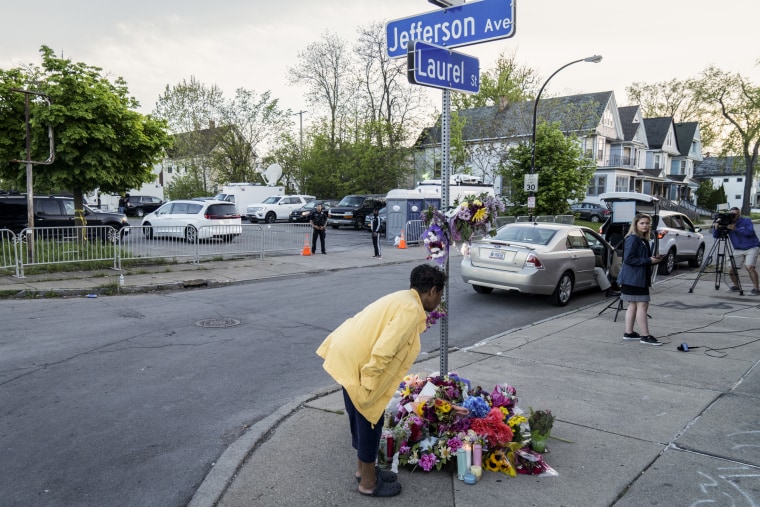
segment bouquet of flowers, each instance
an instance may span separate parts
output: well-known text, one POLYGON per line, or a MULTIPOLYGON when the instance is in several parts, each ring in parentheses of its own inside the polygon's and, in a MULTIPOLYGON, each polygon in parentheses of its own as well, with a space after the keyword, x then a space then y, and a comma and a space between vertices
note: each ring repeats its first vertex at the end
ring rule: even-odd
POLYGON ((446 304, 443 300, 436 308, 427 315, 426 325, 426 329, 430 328, 433 325, 440 319, 445 317, 448 315, 447 312, 446 304))
POLYGON ((436 261, 440 266, 444 266, 448 256, 451 240, 448 221, 444 215, 438 210, 431 206, 421 214, 421 219, 427 228, 423 233, 421 238, 428 252, 427 259, 436 261))
POLYGON ((425 378, 415 375, 405 377, 389 407, 389 427, 393 434, 394 448, 398 464, 419 467, 425 471, 438 470, 451 461, 461 447, 477 443, 481 445, 484 467, 513 476, 519 473, 541 473, 549 468, 540 456, 529 451, 520 454, 515 451, 524 449, 529 442, 529 431, 526 418, 518 407, 515 388, 507 384, 499 384, 490 393, 479 386, 471 389, 470 382, 454 373, 444 376, 436 375, 425 378))
POLYGON ((495 220, 499 212, 503 212, 505 208, 504 203, 496 197, 484 193, 477 196, 468 194, 458 205, 449 219, 449 228, 452 240, 470 242, 474 236, 496 235, 495 220))

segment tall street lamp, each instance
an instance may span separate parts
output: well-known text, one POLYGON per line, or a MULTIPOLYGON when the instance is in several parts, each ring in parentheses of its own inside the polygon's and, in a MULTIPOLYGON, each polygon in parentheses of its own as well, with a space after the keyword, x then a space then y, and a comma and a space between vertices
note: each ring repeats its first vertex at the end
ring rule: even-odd
MULTIPOLYGON (((536 131, 537 107, 542 93, 549 82, 556 74, 571 65, 582 62, 586 62, 599 63, 602 59, 602 55, 595 55, 570 62, 564 65, 551 74, 547 80, 543 84, 534 102, 533 110, 532 127, 531 154, 530 174, 535 174, 536 131)), ((530 191, 530 197, 534 197, 534 191, 530 191)), ((531 206, 530 218, 532 222, 532 208, 531 206)))

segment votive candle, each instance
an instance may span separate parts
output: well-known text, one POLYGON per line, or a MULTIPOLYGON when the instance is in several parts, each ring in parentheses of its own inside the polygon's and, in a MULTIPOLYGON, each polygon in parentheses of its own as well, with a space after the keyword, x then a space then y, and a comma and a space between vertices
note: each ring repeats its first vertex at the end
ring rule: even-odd
POLYGON ((457 451, 457 471, 459 480, 463 480, 466 473, 466 454, 464 448, 459 448, 457 451))
POLYGON ((464 448, 466 456, 466 472, 469 472, 472 462, 472 449, 470 444, 466 443, 465 445, 464 443, 464 448))
POLYGON ((480 443, 476 443, 473 445, 472 462, 472 466, 482 466, 482 446, 480 443))

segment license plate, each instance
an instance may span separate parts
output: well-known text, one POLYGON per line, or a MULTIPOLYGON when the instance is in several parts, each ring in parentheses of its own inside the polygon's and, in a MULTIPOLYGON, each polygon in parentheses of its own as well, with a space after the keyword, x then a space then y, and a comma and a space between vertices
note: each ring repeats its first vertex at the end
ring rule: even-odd
POLYGON ((489 254, 489 259, 504 260, 505 258, 505 252, 497 250, 491 250, 489 254))

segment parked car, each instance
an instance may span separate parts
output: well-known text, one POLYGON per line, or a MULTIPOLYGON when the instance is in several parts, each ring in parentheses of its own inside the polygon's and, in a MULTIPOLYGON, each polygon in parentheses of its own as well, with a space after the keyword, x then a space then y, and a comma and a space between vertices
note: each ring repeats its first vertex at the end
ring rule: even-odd
POLYGON ((230 241, 242 233, 241 218, 234 203, 212 200, 203 201, 189 200, 168 201, 154 212, 145 216, 141 223, 143 232, 148 239, 152 239, 156 237, 170 237, 183 238, 189 242, 194 243, 199 240, 215 238, 230 241))
MULTIPOLYGON (((73 197, 59 196, 34 196, 34 226, 42 228, 53 227, 72 227, 76 225, 76 220, 74 201, 73 197)), ((27 194, 14 194, 12 195, 0 195, 0 229, 9 229, 16 234, 28 226, 27 203, 27 194)), ((95 210, 84 204, 84 212, 83 216, 88 226, 109 226, 113 229, 113 233, 117 233, 123 229, 128 232, 129 222, 123 213, 95 210)), ((108 239, 114 239, 111 234, 108 239)), ((93 229, 94 234, 97 229, 93 229)))
MULTIPOLYGON (((380 221, 380 234, 382 235, 386 233, 387 209, 388 208, 384 207, 379 210, 378 214, 380 221)), ((367 230, 371 230, 371 225, 373 217, 373 212, 365 216, 364 228, 367 230)))
POLYGON ((705 253, 705 240, 700 227, 695 226, 689 217, 681 212, 659 209, 657 199, 645 194, 629 192, 606 193, 601 196, 609 206, 613 208, 613 212, 600 228, 600 232, 608 242, 617 248, 617 255, 622 256, 622 241, 629 230, 632 214, 639 212, 652 214, 652 225, 651 230, 654 236, 652 243, 653 250, 663 256, 663 260, 658 266, 657 273, 665 275, 671 274, 677 262, 688 262, 689 267, 700 267, 705 253), (622 216, 615 216, 615 206, 623 206, 617 203, 630 203, 628 212, 622 216))
POLYGON ((553 223, 513 223, 499 228, 495 236, 475 241, 465 253, 461 265, 461 275, 464 282, 471 284, 476 292, 483 294, 491 293, 495 289, 524 293, 549 295, 550 302, 558 307, 567 305, 573 293, 583 290, 598 288, 594 268, 599 267, 608 272, 613 256, 613 247, 598 233, 584 226, 553 223))
POLYGON ((386 195, 376 194, 371 195, 365 194, 345 196, 336 206, 330 209, 328 216, 328 223, 333 229, 337 229, 341 226, 352 226, 357 230, 363 229, 366 215, 371 215, 374 209, 384 207, 386 203, 386 195))
POLYGON ((313 213, 316 209, 316 206, 320 204, 323 206, 323 210, 329 210, 334 205, 334 201, 324 200, 315 200, 307 203, 302 207, 292 211, 289 216, 289 222, 296 223, 309 222, 313 213))
POLYGON ((603 222, 612 213, 607 207, 600 204, 585 202, 577 203, 570 206, 571 213, 577 216, 578 219, 597 223, 598 222, 603 222))
POLYGON ((126 203, 125 210, 125 215, 130 216, 143 217, 148 213, 152 212, 159 208, 164 202, 159 198, 154 196, 134 195, 130 195, 126 203))
POLYGON ((272 223, 278 220, 289 220, 290 212, 302 207, 309 202, 315 200, 315 196, 303 195, 274 195, 267 198, 260 203, 253 204, 248 206, 245 213, 246 218, 252 223, 256 223, 260 221, 267 223, 272 223))

